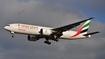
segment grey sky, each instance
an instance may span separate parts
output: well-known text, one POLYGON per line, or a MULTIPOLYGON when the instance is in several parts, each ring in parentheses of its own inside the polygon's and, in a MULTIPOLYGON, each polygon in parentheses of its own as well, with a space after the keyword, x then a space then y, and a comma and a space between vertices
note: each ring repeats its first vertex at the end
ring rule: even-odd
MULTIPOLYGON (((44 2, 37 0, 38 1, 31 0, 28 2, 20 2, 16 0, 0 0, 0 28, 0 38, 1 36, 0 43, 0 59, 35 59, 55 59, 90 59, 104 59, 105 57, 105 36, 104 38, 105 32, 105 24, 100 23, 99 21, 93 20, 92 21, 91 28, 90 26, 89 32, 97 30, 95 31, 99 31, 98 30, 102 33, 93 36, 92 38, 86 39, 77 40, 71 41, 60 40, 58 43, 51 41, 53 43, 49 46, 43 43, 44 39, 40 40, 36 42, 29 42, 26 35, 21 35, 15 34, 15 38, 13 39, 11 38, 11 34, 9 32, 5 31, 3 27, 8 24, 11 23, 18 23, 16 22, 23 23, 32 24, 46 26, 57 27, 65 25, 76 22, 82 20, 86 18, 85 15, 80 12, 79 11, 79 10, 74 9, 71 7, 65 7, 64 5, 58 4, 52 4, 44 2)), ((58 1, 59 3, 59 0, 58 1)))
POLYGON ((104 3, 105 5, 105 0, 35 0, 38 1, 43 1, 49 3, 53 3, 57 4, 55 3, 59 4, 63 4, 69 6, 67 5, 72 6, 72 4, 78 7, 81 5, 82 7, 97 13, 97 12, 101 14, 104 14, 105 15, 104 9, 105 11, 104 3))

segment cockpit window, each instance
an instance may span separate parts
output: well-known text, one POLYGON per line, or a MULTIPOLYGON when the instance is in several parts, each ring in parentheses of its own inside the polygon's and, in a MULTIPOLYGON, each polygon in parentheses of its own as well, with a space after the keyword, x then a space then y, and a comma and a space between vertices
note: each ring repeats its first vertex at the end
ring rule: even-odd
POLYGON ((11 25, 6 25, 9 26, 11 25))

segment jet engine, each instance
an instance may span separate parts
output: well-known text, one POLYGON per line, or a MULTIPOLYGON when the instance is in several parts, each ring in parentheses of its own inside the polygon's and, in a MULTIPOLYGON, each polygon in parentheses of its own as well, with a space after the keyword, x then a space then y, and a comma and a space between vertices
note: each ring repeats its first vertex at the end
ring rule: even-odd
POLYGON ((40 38, 36 38, 38 37, 32 35, 28 35, 27 39, 30 41, 36 41, 40 38))

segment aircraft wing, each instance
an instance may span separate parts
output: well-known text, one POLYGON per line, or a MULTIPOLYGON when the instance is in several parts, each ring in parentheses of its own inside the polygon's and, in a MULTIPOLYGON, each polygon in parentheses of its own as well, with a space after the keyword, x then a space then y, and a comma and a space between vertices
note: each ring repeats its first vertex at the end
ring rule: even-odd
POLYGON ((82 21, 81 21, 71 24, 64 26, 52 29, 52 30, 60 32, 63 32, 71 29, 75 27, 88 20, 93 19, 93 17, 90 18, 82 21))

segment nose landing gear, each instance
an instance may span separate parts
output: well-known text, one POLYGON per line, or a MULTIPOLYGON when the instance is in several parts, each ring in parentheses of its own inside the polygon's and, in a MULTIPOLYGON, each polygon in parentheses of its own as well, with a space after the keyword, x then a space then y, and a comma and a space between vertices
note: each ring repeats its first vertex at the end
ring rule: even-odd
POLYGON ((12 37, 13 39, 14 37, 14 32, 11 31, 12 37))

